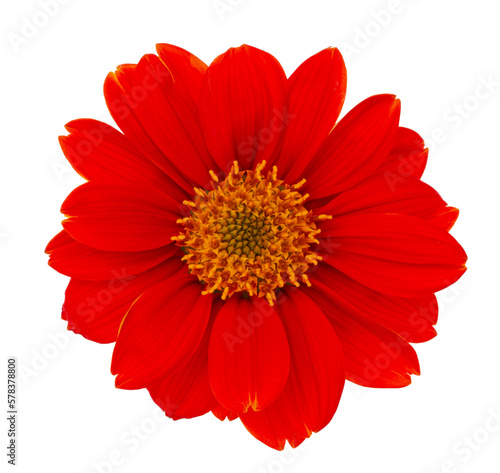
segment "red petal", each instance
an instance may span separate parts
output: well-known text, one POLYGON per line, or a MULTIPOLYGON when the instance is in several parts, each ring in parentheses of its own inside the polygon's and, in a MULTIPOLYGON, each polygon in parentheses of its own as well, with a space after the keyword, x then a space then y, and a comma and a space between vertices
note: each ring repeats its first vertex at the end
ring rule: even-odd
POLYGON ((414 349, 402 337, 379 324, 368 319, 352 305, 348 302, 339 298, 327 285, 317 281, 308 291, 313 300, 329 319, 341 343, 345 359, 347 379, 361 385, 371 387, 402 387, 411 383, 410 374, 420 374, 418 359, 414 349))
POLYGON ((179 173, 193 186, 208 187, 210 182, 209 170, 217 171, 217 166, 209 154, 204 141, 198 114, 197 105, 189 93, 185 92, 183 84, 175 81, 170 72, 157 56, 149 54, 144 56, 138 64, 134 78, 134 88, 144 87, 147 91, 137 104, 135 112, 146 132, 153 140, 164 155, 163 161, 156 163, 169 174, 174 168, 173 179, 179 173))
POLYGON ((308 273, 309 278, 313 285, 326 286, 328 290, 328 297, 339 305, 346 302, 356 308, 356 313, 361 312, 367 318, 384 326, 397 333, 410 342, 423 342, 433 338, 436 334, 433 325, 437 323, 438 307, 436 297, 432 294, 414 298, 404 298, 386 295, 370 289, 360 284, 334 268, 324 263, 321 263, 308 273))
POLYGON ((286 176, 287 182, 294 182, 301 179, 304 170, 325 139, 334 127, 344 103, 347 79, 345 66, 341 53, 335 48, 327 48, 314 55, 301 64, 288 80, 288 95, 285 113, 287 119, 284 140, 277 164, 280 175, 286 176))
POLYGON ((287 339, 283 326, 274 309, 262 299, 247 299, 235 296, 225 302, 215 321, 210 341, 209 354, 209 373, 211 386, 217 400, 227 409, 239 412, 245 412, 250 408, 257 410, 263 409, 277 398, 286 383, 289 367, 290 357, 287 339))
MULTIPOLYGON (((296 448, 307 438, 309 438, 312 432, 304 437, 297 434, 294 427, 286 420, 287 416, 292 416, 297 414, 292 410, 286 412, 277 408, 270 408, 257 412, 251 411, 240 415, 240 419, 249 432, 256 438, 268 446, 277 450, 284 450, 287 441, 292 448, 296 448)), ((314 398, 309 401, 314 403, 314 398)))
POLYGON ((62 318, 68 321, 68 328, 86 338, 99 343, 110 343, 115 342, 120 324, 131 305, 144 291, 168 278, 183 268, 185 264, 178 258, 173 258, 139 275, 130 275, 122 266, 117 266, 108 280, 98 281, 83 281, 72 278, 67 288, 62 314, 62 318))
POLYGON ((441 214, 446 209, 446 203, 432 187, 415 178, 409 178, 401 185, 393 188, 383 175, 375 175, 365 180, 348 190, 342 193, 321 209, 315 210, 315 213, 325 213, 334 217, 350 214, 385 213, 396 213, 416 216, 425 219, 431 219, 441 214))
POLYGON ((121 268, 129 275, 134 275, 145 271, 169 258, 179 250, 177 246, 172 244, 152 250, 136 252, 102 251, 83 245, 72 238, 66 231, 64 229, 49 242, 45 252, 50 255, 49 264, 52 268, 61 273, 82 280, 107 280, 117 268, 121 268))
POLYGON ((162 379, 168 372, 185 365, 194 354, 204 335, 210 315, 212 296, 201 296, 202 285, 192 276, 182 271, 146 291, 135 301, 122 322, 113 354, 111 372, 116 375, 115 386, 124 389, 140 389, 162 379))
POLYGON ((335 127, 312 160, 304 174, 307 180, 303 190, 311 193, 311 198, 315 199, 334 194, 350 188, 370 175, 378 168, 385 159, 393 146, 398 125, 400 110, 400 102, 392 95, 377 95, 369 98, 359 104, 344 117, 335 127))
POLYGON ((105 123, 90 119, 80 119, 69 122, 65 127, 70 134, 59 138, 61 147, 66 157, 75 170, 84 178, 88 180, 104 180, 108 182, 133 182, 156 187, 163 190, 168 189, 169 194, 181 202, 187 198, 187 194, 150 160, 144 155, 121 133, 105 123))
POLYGON ((86 245, 97 249, 109 251, 138 251, 154 249, 171 243, 171 237, 179 233, 180 226, 175 222, 180 217, 181 206, 168 195, 160 190, 131 184, 123 185, 106 185, 92 181, 80 186, 71 192, 61 207, 61 212, 68 217, 63 223, 63 227, 73 238, 86 245))
POLYGON ((292 288, 281 294, 277 302, 277 310, 286 332, 290 349, 290 371, 287 383, 280 397, 268 407, 258 412, 250 410, 246 413, 240 414, 240 418, 250 433, 270 447, 282 450, 287 439, 291 446, 297 446, 314 432, 318 432, 330 422, 337 408, 344 385, 345 373, 342 349, 334 331, 327 318, 304 292, 292 288))
POLYGON ((401 297, 415 297, 432 293, 447 287, 460 278, 466 269, 465 264, 467 257, 463 249, 451 235, 431 222, 413 216, 390 214, 365 214, 339 217, 329 220, 321 225, 321 251, 324 255, 324 261, 361 283, 377 291, 401 297))
MULTIPOLYGON (((136 113, 137 108, 147 95, 152 77, 148 77, 145 85, 134 85, 137 65, 120 65, 114 73, 109 73, 104 84, 104 94, 108 108, 113 118, 128 139, 146 156, 159 167, 174 181, 187 192, 191 194, 193 190, 192 184, 173 167, 159 148, 145 130, 136 113)), ((168 73, 166 80, 172 75, 168 73)))
POLYGON ((396 136, 396 141, 393 148, 385 160, 375 172, 383 174, 389 182, 396 186, 410 177, 420 179, 425 169, 427 163, 428 151, 425 147, 423 138, 414 131, 403 127, 399 127, 396 136))
POLYGON ((210 319, 200 344, 192 357, 186 365, 170 373, 166 373, 160 381, 148 387, 148 391, 157 405, 165 411, 166 415, 174 419, 198 417, 208 412, 218 404, 211 390, 208 373, 208 353, 210 336, 214 320, 223 304, 219 299, 213 303, 210 319))
POLYGON ((194 55, 183 49, 170 44, 156 44, 157 52, 161 60, 170 71, 176 82, 183 85, 196 103, 198 103, 202 81, 207 68, 206 64, 194 55))
POLYGON ((459 209, 452 207, 446 207, 440 214, 434 217, 431 221, 435 224, 447 231, 451 230, 459 216, 459 209))
POLYGON ((286 76, 279 62, 270 54, 247 45, 236 48, 232 48, 215 59, 207 70, 202 87, 200 103, 200 116, 206 142, 209 150, 222 171, 228 172, 234 160, 238 160, 241 168, 247 169, 259 161, 274 159, 282 130, 285 99, 286 76))
POLYGON ((212 410, 212 414, 220 420, 223 421, 227 418, 230 421, 234 420, 238 418, 238 414, 234 412, 230 411, 225 408, 219 403, 217 403, 215 407, 212 410))

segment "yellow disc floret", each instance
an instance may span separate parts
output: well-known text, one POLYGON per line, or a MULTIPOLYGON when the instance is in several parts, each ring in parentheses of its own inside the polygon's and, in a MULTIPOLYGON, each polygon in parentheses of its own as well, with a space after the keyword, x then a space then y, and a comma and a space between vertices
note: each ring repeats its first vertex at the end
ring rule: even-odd
POLYGON ((184 226, 184 231, 172 239, 187 253, 182 259, 187 262, 191 273, 196 275, 205 286, 202 295, 220 291, 224 300, 236 292, 244 291, 250 296, 265 297, 272 306, 276 297, 275 290, 288 283, 297 286, 302 282, 310 286, 306 273, 310 265, 315 265, 322 258, 310 249, 311 244, 318 243, 316 236, 320 231, 316 226, 315 221, 332 218, 326 215, 315 215, 303 206, 309 194, 301 195, 298 191, 306 180, 291 186, 278 179, 276 166, 265 176, 262 172, 266 162, 259 163, 254 171, 246 170, 240 171, 236 160, 225 180, 220 182, 215 174, 211 172, 213 191, 195 189, 195 200, 183 202, 191 209, 191 215, 177 221, 184 226))

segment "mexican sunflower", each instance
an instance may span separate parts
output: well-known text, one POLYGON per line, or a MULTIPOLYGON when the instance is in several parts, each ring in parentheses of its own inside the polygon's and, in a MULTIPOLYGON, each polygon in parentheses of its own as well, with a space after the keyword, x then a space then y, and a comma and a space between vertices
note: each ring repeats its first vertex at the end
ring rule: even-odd
POLYGON ((346 71, 340 51, 330 47, 305 60, 288 79, 278 60, 264 51, 246 45, 230 49, 208 65, 179 47, 160 43, 156 54, 147 54, 136 64, 123 64, 105 78, 104 94, 109 111, 121 131, 91 118, 68 122, 66 136, 59 137, 62 150, 74 169, 87 181, 72 191, 62 205, 63 230, 48 243, 49 265, 70 278, 61 315, 70 330, 98 343, 115 343, 111 366, 117 387, 124 389, 146 388, 155 402, 173 419, 190 418, 212 412, 219 420, 239 418, 251 434, 272 448, 283 449, 287 440, 293 448, 329 423, 337 408, 346 379, 367 387, 404 387, 421 371, 412 344, 434 338, 438 307, 434 293, 454 283, 465 271, 466 254, 449 232, 459 214, 434 189, 420 180, 429 154, 420 135, 399 125, 400 102, 394 95, 382 94, 367 98, 338 120, 346 93, 346 71))

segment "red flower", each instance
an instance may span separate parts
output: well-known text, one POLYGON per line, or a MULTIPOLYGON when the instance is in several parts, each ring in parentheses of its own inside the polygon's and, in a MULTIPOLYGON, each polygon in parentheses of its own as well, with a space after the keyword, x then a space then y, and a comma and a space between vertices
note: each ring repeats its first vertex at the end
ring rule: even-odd
POLYGON ((282 449, 287 441, 294 447, 329 423, 337 408, 345 380, 372 387, 401 387, 410 384, 412 374, 420 374, 417 356, 409 342, 423 342, 436 335, 437 306, 434 293, 453 283, 465 272, 466 254, 449 232, 459 212, 446 204, 435 190, 420 180, 428 157, 423 141, 416 132, 399 126, 400 102, 392 94, 368 97, 337 123, 345 97, 346 73, 340 52, 329 48, 308 59, 287 79, 278 61, 268 53, 248 46, 231 49, 215 59, 209 67, 190 53, 170 45, 158 45, 158 55, 146 54, 137 65, 122 65, 105 79, 104 91, 109 111, 123 133, 92 119, 75 120, 66 125, 69 135, 60 138, 62 149, 75 170, 88 181, 73 191, 62 205, 63 229, 47 246, 52 268, 71 277, 62 312, 70 330, 98 343, 116 342, 111 367, 118 388, 129 389, 147 388, 155 402, 173 419, 195 417, 211 411, 221 420, 239 418, 252 435, 273 448, 282 449))

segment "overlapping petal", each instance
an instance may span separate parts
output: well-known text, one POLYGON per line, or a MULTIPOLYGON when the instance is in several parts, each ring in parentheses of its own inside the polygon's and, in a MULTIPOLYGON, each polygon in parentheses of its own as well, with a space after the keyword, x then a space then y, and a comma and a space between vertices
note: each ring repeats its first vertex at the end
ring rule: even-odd
POLYGON ((191 185, 191 193, 193 187, 207 187, 209 180, 209 170, 217 171, 217 166, 210 155, 204 142, 197 105, 191 94, 187 92, 185 85, 179 76, 177 81, 166 66, 156 55, 148 54, 143 57, 137 66, 134 78, 133 87, 137 89, 144 88, 145 92, 135 108, 135 113, 145 131, 164 155, 164 159, 158 165, 168 173, 175 169, 174 177, 178 173, 189 181, 191 185))
POLYGON ((132 304, 138 297, 151 287, 174 275, 185 266, 178 256, 168 260, 143 273, 135 275, 128 273, 125 267, 118 265, 105 280, 93 281, 86 281, 72 278, 67 286, 62 313, 62 318, 68 322, 68 329, 98 343, 108 343, 115 342, 121 322, 132 304))
POLYGON ((64 126, 70 134, 59 138, 60 145, 66 157, 75 170, 86 180, 96 180, 113 183, 130 182, 165 190, 178 201, 182 201, 189 195, 133 145, 131 141, 112 127, 100 121, 88 119, 79 119, 70 122, 64 126))
POLYGON ((111 366, 112 373, 117 375, 115 381, 116 386, 125 389, 137 389, 146 387, 159 380, 169 372, 186 364, 196 351, 203 337, 209 320, 212 302, 212 297, 199 297, 199 282, 184 269, 145 291, 132 305, 122 323, 114 350, 111 366))
POLYGON ((459 214, 459 210, 455 207, 447 206, 442 212, 431 219, 433 223, 448 231, 450 231, 456 222, 458 218, 459 214))
POLYGON ((213 302, 209 321, 202 339, 196 351, 186 364, 165 374, 160 380, 148 387, 148 391, 155 402, 168 416, 174 419, 197 417, 215 409, 218 403, 213 394, 210 384, 208 370, 209 343, 213 324, 223 304, 219 298, 213 302))
POLYGON ((284 136, 280 154, 276 161, 280 173, 288 182, 292 183, 301 179, 304 170, 334 126, 339 116, 344 102, 346 91, 346 71, 344 61, 337 48, 327 48, 309 58, 300 65, 290 77, 287 84, 287 98, 285 110, 283 117, 284 136))
POLYGON ((395 187, 410 177, 420 179, 426 167, 428 155, 428 151, 425 147, 424 141, 420 135, 413 130, 403 127, 399 127, 397 131, 396 138, 394 145, 386 159, 375 172, 383 174, 388 182, 390 182, 395 187))
POLYGON ((234 420, 238 418, 238 414, 236 412, 230 411, 225 408, 219 403, 217 403, 212 410, 212 412, 219 420, 224 421, 226 418, 230 421, 234 420))
POLYGON ((286 76, 279 62, 272 55, 253 47, 244 45, 238 48, 232 48, 214 60, 205 74, 201 92, 200 105, 200 116, 206 143, 211 154, 223 172, 228 172, 234 160, 238 160, 241 168, 246 169, 252 168, 254 164, 263 160, 274 160, 283 127, 283 115, 285 111, 286 76))
POLYGON ((324 254, 324 261, 361 283, 375 290, 383 293, 401 297, 416 297, 436 292, 448 286, 460 278, 466 269, 465 264, 467 257, 463 249, 451 235, 434 223, 413 216, 393 214, 364 214, 362 215, 348 215, 325 221, 322 226, 320 251, 324 254))
POLYGON ((110 72, 106 78, 104 85, 104 94, 108 110, 118 126, 129 140, 146 156, 161 169, 177 184, 187 193, 191 193, 193 185, 188 176, 183 176, 169 160, 148 133, 137 114, 138 105, 143 102, 152 88, 160 87, 162 83, 172 83, 173 79, 170 71, 165 71, 164 65, 160 69, 161 76, 158 80, 156 72, 143 76, 143 83, 138 84, 136 79, 137 65, 133 64, 125 64, 118 67, 115 72, 110 72))
POLYGON ((400 111, 400 102, 392 95, 385 94, 373 96, 365 100, 352 109, 335 127, 311 161, 305 171, 304 176, 307 180, 304 190, 310 193, 312 200, 335 194, 350 188, 367 177, 383 163, 394 144, 398 127, 400 111))
POLYGON ((46 253, 50 255, 49 265, 58 272, 77 279, 94 281, 105 280, 111 277, 113 272, 119 269, 130 275, 138 274, 149 269, 167 259, 180 250, 174 243, 151 250, 134 252, 116 251, 103 251, 92 248, 76 241, 64 229, 47 244, 46 253))
MULTIPOLYGON (((152 139, 147 133, 136 114, 137 104, 144 100, 147 90, 145 85, 134 86, 137 64, 125 64, 117 67, 116 71, 108 74, 104 83, 104 94, 109 112, 126 137, 146 156, 160 168, 187 192, 191 192, 192 187, 187 179, 180 174, 168 161, 164 155, 152 139)), ((172 77, 170 73, 165 80, 172 77)))
POLYGON ((320 214, 328 214, 335 218, 344 215, 356 215, 372 213, 389 213, 411 215, 428 220, 436 218, 446 211, 447 204, 432 187, 413 177, 407 179, 397 187, 393 187, 384 174, 375 174, 348 190, 342 193, 324 206, 314 211, 320 214))
POLYGON ((347 379, 363 386, 384 388, 385 387, 402 387, 411 383, 411 374, 420 374, 420 370, 417 356, 414 350, 404 338, 380 324, 368 319, 349 302, 341 299, 324 284, 318 283, 308 291, 312 299, 329 319, 340 341, 345 358, 346 374, 347 379))
POLYGON ((344 385, 345 373, 343 352, 334 330, 323 313, 303 291, 291 290, 282 293, 277 303, 277 310, 286 332, 290 351, 290 370, 287 382, 280 397, 268 407, 258 412, 250 410, 246 413, 240 414, 240 418, 249 432, 264 443, 276 449, 282 450, 287 440, 293 448, 314 432, 318 432, 330 422, 337 408, 344 385))
POLYGON ((129 183, 121 185, 90 181, 73 190, 61 207, 61 211, 67 218, 63 222, 64 229, 76 240, 88 246, 104 251, 139 251, 150 250, 167 245, 172 242, 171 237, 179 233, 179 226, 175 223, 184 210, 182 206, 166 193, 160 190, 129 183))
POLYGON ((179 47, 169 44, 162 44, 156 46, 157 52, 160 59, 170 71, 175 82, 183 86, 191 96, 194 102, 198 103, 203 78, 207 68, 206 64, 193 54, 179 47))
POLYGON ((209 356, 209 370, 211 386, 218 401, 229 411, 245 412, 250 408, 257 411, 266 407, 276 399, 282 391, 288 377, 290 358, 288 343, 284 328, 275 310, 263 299, 249 299, 233 296, 223 306, 215 322, 210 341, 209 356))
POLYGON ((438 304, 434 294, 413 298, 407 298, 392 296, 375 291, 359 283, 327 264, 322 263, 309 272, 309 278, 314 287, 325 288, 329 299, 346 310, 352 309, 357 314, 362 313, 364 317, 382 325, 397 333, 410 342, 423 342, 433 338, 436 334, 434 327, 437 321, 438 313, 438 304))

